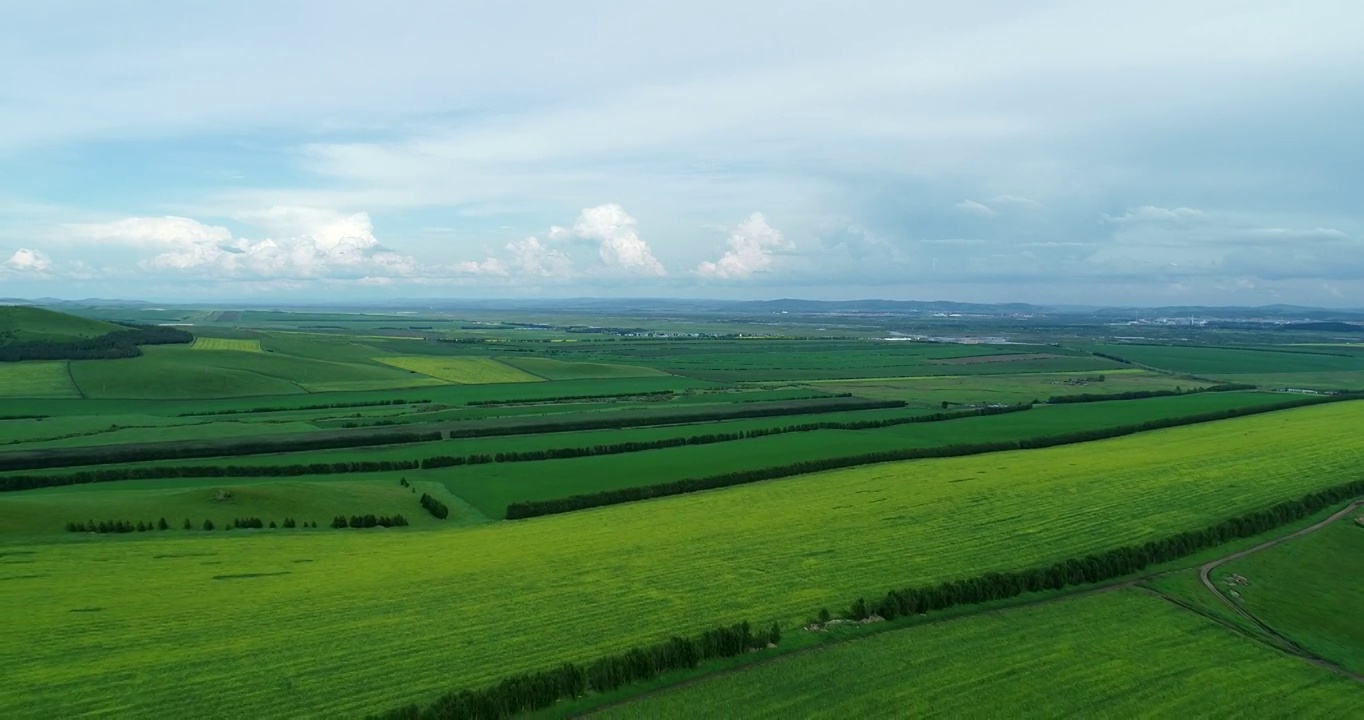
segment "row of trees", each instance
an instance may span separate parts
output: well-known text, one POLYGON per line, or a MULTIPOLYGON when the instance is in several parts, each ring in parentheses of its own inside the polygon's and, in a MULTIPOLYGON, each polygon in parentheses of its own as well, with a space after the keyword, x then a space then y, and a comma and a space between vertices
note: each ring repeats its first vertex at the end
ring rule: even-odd
POLYGON ((420 504, 435 518, 443 520, 447 518, 449 514, 449 508, 444 503, 427 493, 423 493, 420 499, 420 504))
POLYGON ((416 460, 395 460, 391 461, 362 461, 284 465, 239 466, 232 465, 119 467, 57 475, 19 475, 0 477, 0 491, 18 490, 113 481, 196 477, 289 477, 309 475, 356 473, 363 472, 385 472, 418 469, 421 463, 416 460))
POLYGON ((259 407, 248 409, 225 409, 179 413, 176 417, 191 417, 248 414, 299 411, 358 408, 406 405, 428 404, 433 401, 429 399, 408 400, 404 399, 386 399, 388 400, 357 401, 284 407, 285 406, 259 407))
POLYGON ((1236 383, 1223 383, 1202 388, 1163 390, 1133 391, 1114 393, 1089 393, 1069 395, 1053 396, 1047 399, 1047 404, 1060 404, 1142 399, 1193 394, 1208 392, 1221 392, 1251 390, 1256 389, 1255 385, 1236 383))
POLYGON ((380 433, 345 433, 223 441, 191 441, 18 451, 0 455, 0 471, 5 471, 209 457, 250 455, 270 453, 416 443, 443 439, 441 431, 405 432, 388 431, 380 433))
POLYGON ((905 424, 935 422, 1031 410, 1031 405, 1023 404, 1007 406, 979 408, 965 411, 859 421, 831 421, 755 429, 730 433, 716 433, 643 441, 634 441, 605 445, 554 448, 528 451, 510 451, 493 454, 478 454, 463 456, 438 456, 421 460, 421 468, 426 469, 490 463, 525 462, 619 454, 688 446, 713 444, 790 433, 823 430, 861 430, 881 428, 905 424))
POLYGON ((125 330, 117 330, 98 337, 63 341, 40 341, 11 344, 0 346, 0 362, 11 362, 35 360, 76 360, 130 358, 141 355, 140 345, 182 344, 191 342, 195 339, 190 333, 176 328, 153 326, 130 326, 125 330))
POLYGON ((335 529, 348 528, 399 527, 408 526, 409 522, 402 514, 396 514, 392 516, 368 514, 362 516, 358 515, 347 516, 339 515, 334 517, 330 527, 335 529))
POLYGON ((589 418, 477 427, 452 430, 449 435, 453 439, 462 438, 530 434, 581 430, 614 429, 650 425, 822 413, 834 411, 848 411, 903 408, 907 403, 896 400, 864 400, 851 402, 841 398, 839 403, 814 403, 807 401, 799 405, 784 403, 758 407, 723 409, 706 412, 679 412, 667 415, 659 414, 636 416, 589 418))
POLYGON ((674 390, 658 390, 656 391, 569 395, 546 397, 538 397, 512 400, 502 399, 470 400, 465 404, 470 407, 512 405, 531 403, 551 403, 587 400, 626 398, 659 399, 676 395, 674 390))
POLYGON ((584 665, 568 663, 550 670, 512 676, 486 688, 446 693, 425 709, 414 704, 393 710, 381 716, 382 720, 496 720, 547 708, 559 701, 573 699, 587 694, 610 692, 628 684, 649 680, 669 671, 694 668, 705 660, 735 656, 776 645, 781 639, 781 629, 775 624, 767 630, 754 630, 747 621, 735 625, 709 630, 696 637, 674 637, 654 645, 634 648, 624 653, 603 657, 584 665))
POLYGON ((1339 396, 1331 398, 1303 398, 1270 405, 1229 409, 1175 418, 1160 419, 1137 424, 1018 440, 881 451, 859 455, 819 459, 784 465, 598 492, 554 499, 511 503, 506 510, 506 519, 520 519, 732 486, 823 471, 884 462, 971 455, 1011 450, 1049 447, 1117 437, 1151 430, 1231 418, 1344 399, 1339 396))
MULTIPOLYGON (((163 516, 157 522, 145 521, 134 522, 123 520, 115 520, 97 521, 93 520, 66 522, 65 529, 70 532, 120 533, 170 530, 170 525, 163 516)), ((316 521, 306 521, 300 522, 288 516, 279 525, 274 521, 270 521, 267 525, 262 519, 255 517, 235 518, 230 522, 224 525, 224 529, 262 529, 267 527, 273 529, 280 527, 290 529, 298 527, 307 528, 317 528, 316 521)), ((197 527, 206 531, 216 530, 216 524, 210 519, 206 519, 197 527)), ((181 526, 183 530, 193 530, 197 526, 187 517, 181 526)))
POLYGON ((1320 491, 1196 530, 1181 533, 1138 545, 1125 546, 1044 566, 1009 572, 993 572, 965 579, 949 581, 929 586, 909 587, 890 591, 878 601, 872 602, 860 598, 853 602, 845 616, 859 621, 875 614, 887 620, 930 612, 956 606, 1001 600, 1027 593, 1095 583, 1134 574, 1150 566, 1179 559, 1233 540, 1257 535, 1309 516, 1324 509, 1364 493, 1364 479, 1320 491))

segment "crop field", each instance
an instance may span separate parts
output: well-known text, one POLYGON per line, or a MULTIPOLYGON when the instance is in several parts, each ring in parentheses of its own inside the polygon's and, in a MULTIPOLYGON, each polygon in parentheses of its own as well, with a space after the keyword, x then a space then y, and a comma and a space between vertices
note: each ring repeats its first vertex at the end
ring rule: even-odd
POLYGON ((630 377, 649 377, 667 375, 662 371, 649 367, 596 363, 565 362, 548 358, 520 357, 508 357, 498 359, 508 365, 549 380, 564 380, 630 377))
POLYGON ((796 624, 821 607, 834 607, 893 587, 1033 565, 1196 527, 1358 477, 1364 449, 1353 435, 1334 431, 1364 421, 1364 403, 1339 403, 1066 447, 871 466, 526 521, 488 524, 442 532, 311 533, 129 538, 115 542, 32 544, 5 549, 0 611, 29 618, 6 642, 7 683, 0 693, 0 714, 11 717, 92 713, 183 715, 361 714, 449 689, 491 682, 510 672, 547 667, 740 619, 796 624))
POLYGON ((191 349, 200 350, 253 352, 262 352, 260 341, 256 339, 239 339, 216 337, 197 337, 191 345, 191 349))
POLYGON ((1277 652, 1170 603, 1137 590, 1124 590, 894 631, 718 676, 612 708, 593 718, 766 718, 931 717, 992 717, 1007 707, 1009 717, 1233 717, 1250 708, 1260 717, 1348 717, 1364 702, 1364 685, 1277 652))
POLYGON ((375 358, 380 362, 398 368, 456 384, 483 384, 540 382, 544 379, 489 358, 465 357, 402 356, 375 358))
MULTIPOLYGON (((1350 518, 1338 522, 1320 531, 1229 563, 1217 569, 1212 578, 1224 592, 1236 591, 1240 605, 1260 620, 1308 649, 1349 669, 1364 674, 1364 623, 1360 622, 1360 608, 1364 608, 1364 589, 1357 580, 1364 575, 1364 528, 1350 518), (1246 584, 1227 583, 1226 577, 1236 574, 1246 579, 1246 584)), ((1364 509, 1354 514, 1364 517, 1364 509)))
POLYGON ((1307 349, 1206 347, 1153 345, 1107 345, 1095 347, 1096 351, 1120 357, 1134 362, 1168 371, 1218 378, 1241 375, 1364 371, 1364 358, 1348 352, 1333 352, 1328 348, 1307 349))
POLYGON ((37 361, 39 362, 0 363, 0 397, 31 398, 66 397, 79 397, 79 392, 73 383, 67 369, 67 361, 37 361))
POLYGON ((1046 399, 1056 395, 1107 394, 1145 391, 1188 390, 1206 387, 1209 383, 1139 370, 1123 369, 1099 372, 1045 373, 1025 373, 990 375, 960 375, 867 379, 812 382, 810 387, 830 392, 849 392, 862 397, 903 400, 917 406, 933 407, 945 402, 954 404, 1015 403, 1046 399))

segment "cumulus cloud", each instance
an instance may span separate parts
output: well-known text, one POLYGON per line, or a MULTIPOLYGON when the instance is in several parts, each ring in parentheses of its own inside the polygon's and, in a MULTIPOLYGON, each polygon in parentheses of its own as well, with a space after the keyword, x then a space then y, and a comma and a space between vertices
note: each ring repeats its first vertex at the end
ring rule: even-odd
POLYGON ((770 226, 761 212, 754 212, 731 232, 728 242, 729 249, 716 261, 704 261, 697 267, 696 272, 702 277, 718 279, 742 279, 767 270, 772 266, 774 252, 791 249, 791 245, 778 230, 770 226))
POLYGON ((1207 216, 1202 211, 1188 207, 1166 208, 1154 206, 1142 206, 1128 210, 1120 216, 1103 215, 1103 220, 1108 223, 1118 225, 1148 223, 1185 223, 1203 220, 1207 216))
POLYGON ((982 203, 973 200, 965 199, 955 204, 954 207, 961 212, 979 217, 989 218, 997 216, 998 212, 992 208, 982 203))
POLYGON ((102 224, 67 225, 70 238, 119 243, 152 250, 155 254, 141 263, 146 268, 172 271, 269 278, 350 278, 408 276, 417 271, 413 259, 382 247, 374 235, 372 223, 367 213, 345 214, 321 208, 276 207, 246 216, 277 235, 259 240, 237 238, 225 227, 207 225, 186 217, 135 217, 102 224))
POLYGON ((5 268, 16 272, 43 273, 53 265, 49 256, 41 250, 25 248, 19 248, 4 264, 5 268))
MULTIPOLYGON (((572 235, 577 238, 600 241, 599 255, 607 270, 624 274, 650 276, 664 276, 666 272, 645 241, 641 239, 635 227, 637 223, 619 204, 611 203, 583 209, 572 230, 572 235)), ((552 239, 564 237, 568 233, 561 228, 552 228, 550 235, 552 239)))

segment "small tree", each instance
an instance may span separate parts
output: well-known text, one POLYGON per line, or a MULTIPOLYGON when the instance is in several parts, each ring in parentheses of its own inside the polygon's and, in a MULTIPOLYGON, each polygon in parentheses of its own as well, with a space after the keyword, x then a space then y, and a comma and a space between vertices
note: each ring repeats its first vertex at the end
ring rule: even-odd
POLYGON ((190 519, 186 518, 183 524, 183 530, 193 530, 193 525, 190 519))
POLYGON ((274 529, 278 526, 276 526, 276 522, 272 520, 269 524, 268 527, 272 529, 274 529))
POLYGON ((831 615, 830 611, 826 608, 821 608, 818 617, 819 623, 823 624, 827 624, 831 619, 831 615))
POLYGON ((210 531, 215 529, 215 526, 211 519, 206 519, 202 525, 202 529, 206 531, 210 531))
POLYGON ((169 525, 165 518, 163 517, 158 520, 157 526, 157 530, 169 530, 169 525))

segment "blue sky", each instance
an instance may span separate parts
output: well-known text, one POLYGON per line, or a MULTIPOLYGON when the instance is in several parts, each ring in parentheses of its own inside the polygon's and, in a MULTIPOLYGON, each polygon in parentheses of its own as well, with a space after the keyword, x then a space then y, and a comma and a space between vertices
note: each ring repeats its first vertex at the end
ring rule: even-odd
POLYGON ((620 296, 887 298, 1123 304, 1301 304, 1364 307, 1364 44, 1364 6, 1356 2, 900 2, 600 2, 123 2, 11 0, 0 15, 0 295, 215 300, 435 297, 620 296))

